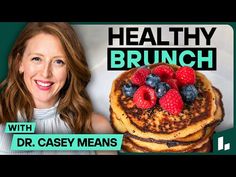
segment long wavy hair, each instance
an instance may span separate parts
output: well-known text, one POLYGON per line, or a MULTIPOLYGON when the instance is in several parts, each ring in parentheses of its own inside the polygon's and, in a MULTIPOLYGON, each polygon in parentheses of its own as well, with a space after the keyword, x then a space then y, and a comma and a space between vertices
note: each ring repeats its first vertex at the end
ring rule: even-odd
POLYGON ((13 121, 17 121, 17 117, 18 113, 25 116, 28 121, 31 121, 33 117, 33 112, 35 105, 31 94, 24 83, 23 74, 19 72, 20 64, 29 39, 40 33, 44 33, 56 36, 60 41, 66 55, 68 66, 68 74, 66 82, 59 94, 60 98, 59 104, 57 110, 60 116, 60 118, 66 122, 74 133, 88 133, 92 132, 91 119, 93 109, 91 101, 85 89, 91 77, 91 74, 88 68, 83 48, 79 40, 78 35, 71 26, 70 24, 62 22, 32 22, 27 24, 17 39, 12 49, 8 59, 8 73, 7 77, 0 85, 0 123, 4 123, 13 121))

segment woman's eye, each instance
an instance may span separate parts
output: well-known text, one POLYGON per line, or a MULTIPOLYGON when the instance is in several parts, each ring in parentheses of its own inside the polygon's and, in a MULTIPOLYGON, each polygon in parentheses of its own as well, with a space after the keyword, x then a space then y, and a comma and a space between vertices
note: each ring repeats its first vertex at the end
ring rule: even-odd
POLYGON ((55 63, 59 65, 64 65, 66 63, 63 61, 64 60, 59 59, 55 60, 55 63))
POLYGON ((39 62, 41 59, 38 57, 33 57, 32 60, 33 61, 39 62))

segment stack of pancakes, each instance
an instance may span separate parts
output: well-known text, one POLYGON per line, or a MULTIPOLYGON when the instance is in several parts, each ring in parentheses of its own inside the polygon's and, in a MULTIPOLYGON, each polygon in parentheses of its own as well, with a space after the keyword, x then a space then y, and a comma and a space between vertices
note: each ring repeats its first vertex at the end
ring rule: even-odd
MULTIPOLYGON (((122 87, 125 83, 129 82, 131 77, 138 68, 134 68, 124 72, 113 81, 110 97, 110 117, 113 128, 119 133, 124 134, 122 149, 127 152, 210 152, 212 149, 212 136, 217 125, 223 120, 224 114, 224 110, 222 100, 222 96, 219 90, 212 86, 211 82, 201 73, 196 71, 196 81, 195 85, 198 91, 198 95, 192 104, 185 104, 183 109, 179 115, 171 115, 157 104, 153 108, 147 109, 139 109, 134 103, 131 97, 126 97, 122 91, 122 87)), ((179 67, 175 65, 168 65, 176 71, 179 67)), ((150 70, 160 64, 153 64, 149 66, 150 70)))

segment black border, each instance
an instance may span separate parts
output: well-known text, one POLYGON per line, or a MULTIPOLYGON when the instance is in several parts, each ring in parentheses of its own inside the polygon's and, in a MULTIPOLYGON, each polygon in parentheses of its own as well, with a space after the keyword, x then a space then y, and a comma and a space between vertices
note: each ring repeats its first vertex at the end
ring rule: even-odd
MULTIPOLYGON (((206 155, 195 155, 193 156, 183 155, 120 155, 116 156, 102 155, 65 155, 13 155, 5 155, 1 156, 1 161, 6 164, 13 163, 18 165, 16 166, 25 165, 35 165, 35 163, 43 164, 43 167, 46 167, 48 163, 50 168, 52 167, 49 165, 64 165, 62 166, 71 165, 75 165, 80 167, 80 169, 84 171, 81 167, 84 166, 90 167, 95 165, 96 166, 102 165, 104 169, 108 169, 110 166, 114 167, 118 170, 125 170, 129 169, 134 171, 139 169, 140 170, 150 170, 158 174, 158 170, 163 171, 163 169, 170 169, 168 170, 178 169, 179 173, 183 172, 187 173, 186 169, 193 168, 196 170, 200 168, 203 173, 205 169, 211 170, 222 169, 226 164, 226 166, 230 164, 230 162, 235 162, 236 155, 206 155)), ((228 171, 233 169, 228 166, 228 171)))
POLYGON ((194 1, 166 1, 164 0, 155 2, 147 0, 143 1, 135 1, 131 2, 119 0, 120 1, 108 1, 103 3, 102 1, 86 1, 80 2, 69 0, 65 1, 49 1, 41 0, 34 3, 29 3, 23 4, 23 1, 10 2, 5 2, 1 5, 0 16, 0 21, 19 21, 23 22, 28 21, 57 21, 80 22, 173 22, 177 21, 190 22, 205 22, 212 21, 225 22, 236 21, 235 9, 232 0, 230 3, 226 1, 222 2, 206 3, 207 2, 202 0, 194 1))

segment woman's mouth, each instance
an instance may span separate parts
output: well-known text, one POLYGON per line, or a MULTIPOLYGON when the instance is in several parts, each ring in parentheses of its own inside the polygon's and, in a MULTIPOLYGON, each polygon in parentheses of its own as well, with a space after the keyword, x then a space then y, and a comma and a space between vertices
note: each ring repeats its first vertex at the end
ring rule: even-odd
POLYGON ((35 82, 37 86, 40 90, 46 91, 49 90, 54 83, 49 81, 35 80, 35 82))

